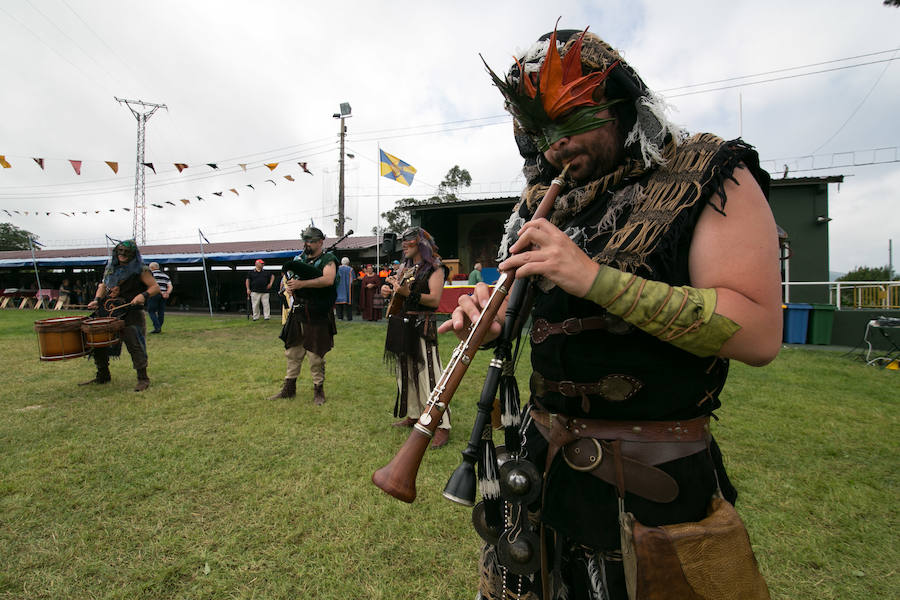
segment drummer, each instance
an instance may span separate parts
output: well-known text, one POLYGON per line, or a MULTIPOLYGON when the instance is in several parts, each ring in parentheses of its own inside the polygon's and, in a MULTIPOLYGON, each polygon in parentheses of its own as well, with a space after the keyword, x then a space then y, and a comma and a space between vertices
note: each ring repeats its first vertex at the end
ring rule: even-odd
MULTIPOLYGON (((102 306, 101 313, 107 314, 113 306, 117 306, 113 316, 118 316, 126 322, 121 334, 125 345, 132 359, 133 366, 137 373, 137 384, 134 390, 140 392, 148 388, 151 383, 147 374, 146 329, 144 307, 147 299, 160 293, 160 289, 149 268, 144 265, 140 252, 134 240, 126 240, 118 243, 113 250, 103 275, 103 280, 99 285, 94 299, 88 304, 88 308, 96 310, 102 306)), ((79 385, 104 384, 111 380, 109 368, 109 348, 94 348, 92 353, 97 369, 95 378, 79 385)))

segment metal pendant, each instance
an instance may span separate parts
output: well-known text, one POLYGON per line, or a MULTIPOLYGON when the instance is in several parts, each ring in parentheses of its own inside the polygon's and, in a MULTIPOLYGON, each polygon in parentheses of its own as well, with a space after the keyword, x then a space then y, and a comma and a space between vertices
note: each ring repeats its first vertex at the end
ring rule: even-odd
POLYGON ((505 461, 499 470, 500 497, 509 502, 523 504, 530 504, 539 497, 541 489, 541 475, 535 465, 531 461, 516 458, 505 461))
POLYGON ((501 565, 505 567, 512 573, 518 575, 529 575, 537 571, 540 566, 540 540, 539 536, 529 531, 508 532, 500 539, 497 545, 498 559, 501 565))
POLYGON ((485 503, 483 501, 476 504, 472 511, 472 523, 475 530, 484 541, 491 545, 496 546, 499 540, 500 531, 500 527, 492 527, 487 524, 485 503))

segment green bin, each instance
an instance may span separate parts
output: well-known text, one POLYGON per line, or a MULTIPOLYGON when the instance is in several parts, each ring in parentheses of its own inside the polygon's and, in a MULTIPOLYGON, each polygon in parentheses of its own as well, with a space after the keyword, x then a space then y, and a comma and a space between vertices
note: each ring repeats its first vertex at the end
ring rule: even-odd
POLYGON ((827 345, 831 343, 833 321, 835 306, 828 304, 817 304, 813 303, 809 316, 808 337, 807 343, 814 344, 827 345))

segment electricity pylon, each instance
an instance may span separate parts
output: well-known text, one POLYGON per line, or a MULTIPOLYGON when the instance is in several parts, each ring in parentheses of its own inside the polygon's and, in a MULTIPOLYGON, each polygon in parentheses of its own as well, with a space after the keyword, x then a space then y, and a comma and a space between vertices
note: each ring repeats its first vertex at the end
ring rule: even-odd
POLYGON ((144 157, 146 121, 160 108, 168 109, 166 105, 150 103, 139 100, 130 100, 114 97, 116 101, 127 106, 131 111, 137 120, 138 125, 135 188, 133 215, 133 238, 139 244, 144 245, 146 238, 145 174, 144 157), (131 105, 136 105, 150 109, 142 112, 131 105))

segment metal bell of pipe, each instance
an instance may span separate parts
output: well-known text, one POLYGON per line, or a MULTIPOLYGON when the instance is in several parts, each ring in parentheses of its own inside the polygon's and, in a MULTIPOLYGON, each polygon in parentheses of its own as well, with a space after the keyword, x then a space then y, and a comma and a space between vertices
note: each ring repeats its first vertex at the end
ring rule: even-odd
POLYGON ((476 494, 476 476, 474 464, 467 460, 463 460, 450 476, 442 494, 447 499, 462 505, 470 507, 474 506, 476 494))

